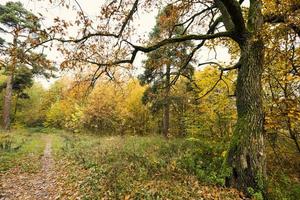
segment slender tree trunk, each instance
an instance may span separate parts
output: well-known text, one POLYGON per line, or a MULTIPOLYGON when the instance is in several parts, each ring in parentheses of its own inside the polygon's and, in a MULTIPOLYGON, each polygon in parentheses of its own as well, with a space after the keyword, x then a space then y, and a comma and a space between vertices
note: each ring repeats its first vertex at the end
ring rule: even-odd
POLYGON ((238 72, 237 85, 236 89, 237 97, 236 105, 237 105, 238 118, 236 128, 234 132, 230 148, 228 154, 227 162, 232 169, 232 175, 227 180, 227 184, 245 192, 248 194, 252 193, 251 190, 255 192, 264 192, 266 173, 266 159, 263 129, 264 117, 262 99, 262 88, 261 79, 263 71, 264 46, 262 39, 258 36, 253 34, 252 36, 249 36, 241 46, 241 67, 238 72))
POLYGON ((8 131, 10 128, 11 118, 10 114, 11 108, 13 88, 13 81, 14 73, 17 62, 17 46, 18 30, 16 30, 15 33, 13 40, 13 47, 11 56, 12 58, 12 64, 7 67, 8 76, 7 79, 7 83, 5 93, 3 111, 3 128, 8 131))
POLYGON ((170 75, 171 67, 168 63, 166 66, 166 73, 165 90, 164 98, 163 111, 163 133, 166 138, 169 136, 169 130, 170 112, 170 100, 169 100, 171 84, 170 86, 170 75))
POLYGON ((294 132, 291 125, 291 121, 290 117, 287 117, 288 121, 287 119, 287 123, 289 134, 292 140, 293 140, 298 151, 300 154, 300 146, 298 142, 297 135, 298 134, 294 132))
POLYGON ((170 108, 169 104, 166 103, 166 105, 164 105, 164 112, 163 127, 163 133, 165 137, 168 137, 169 133, 169 122, 170 114, 169 112, 170 108))
MULTIPOLYGON (((300 146, 298 142, 297 135, 297 134, 293 129, 291 123, 292 125, 290 117, 287 114, 287 123, 286 121, 287 125, 289 134, 291 139, 293 140, 298 151, 300 154, 300 146)), ((288 97, 287 86, 285 83, 284 92, 284 96, 287 101, 288 99, 288 97)), ((286 102, 285 104, 285 109, 288 109, 289 107, 286 102)))
POLYGON ((184 107, 184 103, 185 102, 181 101, 179 107, 179 126, 180 136, 184 137, 185 135, 186 137, 186 129, 184 119, 185 108, 184 107))
POLYGON ((10 113, 11 109, 12 93, 13 78, 13 74, 12 73, 8 75, 7 80, 5 92, 4 102, 3 111, 3 127, 5 130, 9 130, 10 128, 10 113))
POLYGON ((11 121, 13 124, 16 120, 16 116, 18 108, 18 106, 19 94, 16 94, 15 103, 14 112, 13 117, 11 121))

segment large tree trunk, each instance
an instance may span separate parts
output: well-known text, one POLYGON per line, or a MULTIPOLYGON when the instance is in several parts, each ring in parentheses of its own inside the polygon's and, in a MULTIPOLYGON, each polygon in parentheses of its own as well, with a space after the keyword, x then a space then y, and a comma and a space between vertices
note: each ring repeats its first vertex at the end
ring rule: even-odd
POLYGON ((227 161, 230 167, 232 167, 232 174, 227 181, 229 185, 237 188, 249 194, 252 193, 251 190, 255 192, 263 192, 266 175, 265 149, 263 129, 264 117, 262 99, 262 89, 261 78, 263 70, 264 47, 261 37, 254 35, 249 36, 241 46, 241 66, 238 73, 236 92, 237 94, 237 101, 236 101, 238 116, 237 124, 234 133, 228 155, 227 161))
POLYGON ((10 113, 11 109, 12 93, 13 79, 13 75, 14 74, 10 73, 7 78, 7 83, 5 91, 4 103, 3 110, 3 127, 5 130, 9 130, 10 128, 10 113))
POLYGON ((163 133, 165 137, 168 137, 169 135, 169 130, 170 112, 170 102, 169 98, 171 85, 170 84, 170 76, 171 66, 168 64, 167 63, 166 69, 166 73, 165 90, 164 98, 163 109, 163 133))

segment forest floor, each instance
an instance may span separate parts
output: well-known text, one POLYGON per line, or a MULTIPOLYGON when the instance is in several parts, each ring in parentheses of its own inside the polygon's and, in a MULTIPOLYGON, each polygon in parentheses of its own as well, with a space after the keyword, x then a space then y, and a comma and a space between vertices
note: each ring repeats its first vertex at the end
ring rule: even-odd
MULTIPOLYGON (((224 149, 217 145, 193 138, 188 139, 178 138, 167 140, 159 136, 102 136, 83 134, 73 134, 62 131, 20 130, 8 135, 0 135, 0 200, 23 200, 86 199, 96 200, 101 199, 120 199, 124 200, 137 199, 159 199, 218 200, 231 200, 246 199, 243 194, 231 188, 224 188, 224 177, 227 173, 222 171, 224 149)), ((297 199, 288 194, 290 198, 285 199, 297 199)))
MULTIPOLYGON (((52 155, 52 140, 50 136, 44 136, 43 139, 46 143, 44 151, 44 154, 40 160, 41 164, 41 169, 37 173, 33 173, 23 172, 19 167, 15 167, 11 169, 2 175, 0 180, 1 184, 1 191, 2 191, 0 199, 3 200, 12 200, 16 199, 25 200, 30 200, 34 199, 39 200, 54 199, 58 199, 56 191, 56 173, 54 169, 54 161, 52 155)), ((30 162, 30 160, 27 161, 30 162)))
POLYGON ((21 130, 7 135, 0 135, 0 200, 33 200, 76 199, 121 199, 125 200, 134 199, 219 199, 246 199, 242 194, 234 189, 222 187, 222 178, 217 176, 212 166, 197 171, 196 166, 214 164, 215 160, 200 160, 193 158, 194 151, 198 149, 198 155, 207 155, 207 151, 200 152, 199 148, 207 148, 201 143, 180 139, 176 139, 167 141, 163 138, 158 136, 117 136, 75 135, 62 131, 50 132, 21 130))

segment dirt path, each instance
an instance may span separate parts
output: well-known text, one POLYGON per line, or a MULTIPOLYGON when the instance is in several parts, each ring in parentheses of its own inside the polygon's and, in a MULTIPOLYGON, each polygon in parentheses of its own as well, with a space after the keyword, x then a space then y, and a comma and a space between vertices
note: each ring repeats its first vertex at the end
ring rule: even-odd
POLYGON ((27 173, 21 172, 21 170, 17 168, 13 169, 9 171, 1 177, 1 192, 0 200, 17 200, 15 199, 24 200, 46 200, 58 199, 55 192, 56 186, 56 181, 54 163, 51 152, 51 146, 52 142, 50 136, 45 136, 46 144, 43 157, 41 159, 42 168, 39 172, 35 173, 27 173))

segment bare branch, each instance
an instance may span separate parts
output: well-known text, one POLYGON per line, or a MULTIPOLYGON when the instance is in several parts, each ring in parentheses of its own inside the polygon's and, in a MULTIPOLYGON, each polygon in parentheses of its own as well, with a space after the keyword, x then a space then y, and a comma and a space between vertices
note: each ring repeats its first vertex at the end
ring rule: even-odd
POLYGON ((119 38, 122 34, 129 21, 132 17, 133 15, 137 10, 139 0, 135 0, 135 1, 129 13, 126 17, 118 34, 118 36, 119 38))
POLYGON ((296 26, 298 25, 292 23, 292 24, 289 25, 289 26, 298 36, 299 38, 300 36, 300 25, 296 26))
POLYGON ((217 65, 219 70, 220 70, 220 74, 219 78, 215 83, 205 94, 195 100, 198 100, 204 97, 214 90, 217 85, 218 85, 220 81, 223 81, 225 84, 227 88, 229 94, 229 87, 227 83, 223 78, 223 74, 225 71, 229 71, 235 69, 239 69, 241 66, 241 62, 239 62, 241 61, 237 62, 234 66, 225 68, 220 64, 216 62, 207 62, 199 64, 198 66, 205 65, 209 65, 207 64, 213 65, 217 65))
MULTIPOLYGON (((206 40, 202 40, 202 42, 196 46, 188 56, 185 62, 181 68, 180 68, 178 73, 177 74, 171 82, 171 85, 174 85, 177 81, 178 80, 180 75, 181 75, 181 73, 185 68, 186 70, 186 68, 192 59, 197 50, 198 50, 204 45, 206 40)), ((222 18, 220 17, 218 18, 214 21, 207 32, 207 34, 211 34, 214 33, 215 30, 217 26, 221 21, 222 18)), ((196 86, 197 87, 196 83, 192 83, 196 86)))
POLYGON ((198 98, 197 97, 196 101, 200 100, 200 99, 205 97, 206 96, 215 89, 215 88, 219 83, 222 79, 223 81, 222 75, 223 77, 223 71, 221 71, 219 78, 211 88, 204 94, 198 98))
POLYGON ((236 69, 239 69, 241 67, 241 63, 239 60, 234 66, 228 67, 226 68, 222 67, 222 65, 216 62, 207 62, 199 64, 198 66, 207 65, 216 65, 220 68, 218 68, 219 70, 225 72, 223 71, 228 71, 236 69))
POLYGON ((78 43, 83 42, 87 40, 92 37, 96 36, 103 37, 111 37, 118 38, 118 35, 112 33, 102 32, 99 32, 95 33, 90 33, 78 39, 68 39, 58 38, 52 37, 37 44, 36 44, 25 50, 25 52, 27 52, 40 46, 53 41, 56 41, 64 43, 78 43))
POLYGON ((209 7, 205 9, 201 10, 201 11, 195 14, 183 22, 181 23, 176 24, 175 26, 181 26, 186 25, 184 24, 191 22, 189 21, 194 21, 197 16, 199 16, 207 11, 208 11, 216 7, 217 6, 213 6, 209 7))

